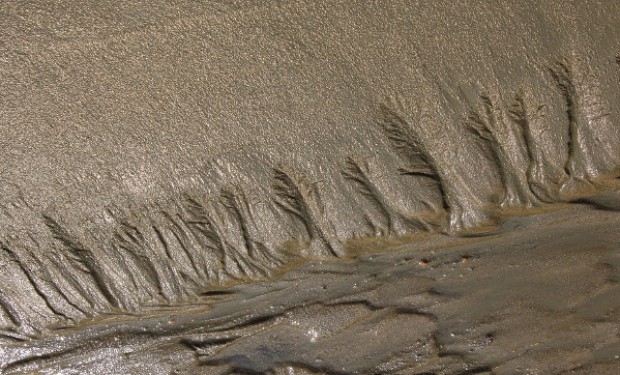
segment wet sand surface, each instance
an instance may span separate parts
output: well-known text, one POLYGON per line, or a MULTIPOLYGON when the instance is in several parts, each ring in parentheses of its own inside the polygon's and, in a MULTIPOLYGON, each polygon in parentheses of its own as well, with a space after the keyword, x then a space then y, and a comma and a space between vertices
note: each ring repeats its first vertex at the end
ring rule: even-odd
POLYGON ((56 328, 49 333, 51 337, 4 349, 3 366, 5 373, 164 374, 231 374, 262 373, 285 374, 379 374, 617 374, 620 369, 620 241, 617 235, 620 213, 595 210, 585 206, 567 206, 550 212, 508 219, 503 225, 511 230, 474 238, 439 235, 344 261, 308 261, 273 280, 210 291, 186 305, 161 308, 131 316, 103 318, 72 328, 56 328))
POLYGON ((618 214, 620 203, 620 3, 611 1, 336 1, 196 1, 186 0, 128 1, 0 1, 0 373, 91 374, 321 374, 619 374, 618 214))

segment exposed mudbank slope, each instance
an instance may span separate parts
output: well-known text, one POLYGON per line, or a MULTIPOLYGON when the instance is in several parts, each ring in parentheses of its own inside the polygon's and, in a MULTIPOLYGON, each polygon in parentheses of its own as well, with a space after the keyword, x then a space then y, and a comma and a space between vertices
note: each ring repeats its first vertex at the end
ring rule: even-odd
POLYGON ((83 5, 61 2, 6 2, 0 4, 0 146, 3 152, 0 173, 0 326, 5 344, 45 336, 52 324, 74 324, 105 312, 128 312, 189 301, 206 288, 235 280, 261 279, 300 257, 348 256, 348 241, 358 238, 399 236, 424 231, 458 233, 491 224, 507 210, 582 199, 611 185, 620 164, 619 69, 620 5, 608 2, 545 1, 525 6, 517 1, 493 5, 470 1, 430 2, 273 2, 256 6, 253 2, 160 2, 156 5, 112 1, 83 5))

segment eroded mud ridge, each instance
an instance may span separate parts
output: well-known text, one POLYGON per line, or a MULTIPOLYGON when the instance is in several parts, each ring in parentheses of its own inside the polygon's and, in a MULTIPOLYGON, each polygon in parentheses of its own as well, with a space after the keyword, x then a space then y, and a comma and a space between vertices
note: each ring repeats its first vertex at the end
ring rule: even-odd
POLYGON ((0 146, 2 153, 0 176, 0 363, 5 372, 70 370, 97 373, 221 372, 440 373, 614 371, 617 344, 615 231, 620 169, 620 5, 612 2, 509 1, 493 6, 484 2, 330 2, 274 1, 261 5, 250 2, 105 2, 80 6, 69 2, 5 2, 0 5, 0 146), (436 243, 433 255, 416 256, 429 243, 436 243), (466 273, 476 253, 481 272, 466 273), (400 242, 404 256, 386 254, 400 242), (250 283, 237 289, 221 289, 233 283, 250 283), (384 254, 356 259, 364 251, 384 254))

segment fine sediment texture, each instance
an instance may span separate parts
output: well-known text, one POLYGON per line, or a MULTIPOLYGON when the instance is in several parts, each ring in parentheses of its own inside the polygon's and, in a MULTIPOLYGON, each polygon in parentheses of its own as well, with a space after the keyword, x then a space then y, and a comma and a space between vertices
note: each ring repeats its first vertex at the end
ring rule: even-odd
POLYGON ((410 374, 617 373, 620 353, 617 307, 620 146, 620 6, 610 1, 546 1, 528 4, 517 1, 388 2, 216 1, 99 2, 90 4, 5 1, 0 6, 0 270, 0 368, 7 373, 236 373, 397 373, 410 374))

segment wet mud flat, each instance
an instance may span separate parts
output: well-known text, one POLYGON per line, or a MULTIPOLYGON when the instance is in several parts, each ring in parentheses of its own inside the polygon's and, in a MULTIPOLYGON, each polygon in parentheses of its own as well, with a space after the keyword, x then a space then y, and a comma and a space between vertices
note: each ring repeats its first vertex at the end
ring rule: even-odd
POLYGON ((620 3, 608 1, 503 1, 499 4, 469 0, 419 2, 396 0, 375 2, 279 0, 266 2, 161 0, 149 2, 112 0, 84 3, 42 0, 0 2, 0 365, 1 373, 94 374, 162 373, 259 374, 477 374, 618 373, 618 227, 620 159, 620 3))
POLYGON ((66 328, 53 328, 45 338, 2 347, 2 373, 89 374, 427 374, 617 374, 620 369, 620 242, 618 235, 620 213, 579 205, 569 205, 532 215, 510 217, 498 230, 466 237, 439 235, 395 246, 375 247, 374 251, 348 260, 310 260, 271 280, 208 291, 188 304, 158 308, 133 316, 114 314, 66 328))

